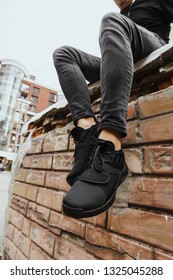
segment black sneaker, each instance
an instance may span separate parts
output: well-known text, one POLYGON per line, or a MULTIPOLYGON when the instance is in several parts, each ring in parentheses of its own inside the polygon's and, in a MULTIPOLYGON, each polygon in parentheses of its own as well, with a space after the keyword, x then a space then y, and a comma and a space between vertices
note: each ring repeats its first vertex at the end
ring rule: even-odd
POLYGON ((77 218, 81 218, 94 216, 99 214, 103 212, 109 208, 112 204, 114 202, 116 191, 119 185, 124 181, 128 174, 128 168, 126 164, 123 151, 115 151, 114 146, 112 142, 98 139, 95 149, 93 152, 92 158, 87 169, 84 171, 64 198, 63 203, 63 209, 64 213, 70 216, 77 218))
POLYGON ((85 169, 86 168, 90 158, 91 153, 95 145, 93 141, 91 141, 91 137, 97 138, 98 136, 98 124, 92 126, 88 129, 84 129, 80 127, 74 127, 70 133, 70 136, 74 138, 74 141, 76 144, 74 156, 74 164, 71 171, 70 172, 67 177, 67 181, 69 185, 73 185, 77 178, 85 169))

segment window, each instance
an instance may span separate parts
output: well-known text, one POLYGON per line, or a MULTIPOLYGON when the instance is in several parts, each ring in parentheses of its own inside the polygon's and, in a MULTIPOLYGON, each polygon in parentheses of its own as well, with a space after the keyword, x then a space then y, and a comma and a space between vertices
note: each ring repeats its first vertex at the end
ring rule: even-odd
POLYGON ((56 102, 57 100, 57 95, 53 93, 49 93, 49 101, 56 102))
POLYGON ((26 84, 23 83, 21 88, 21 92, 22 91, 29 93, 30 87, 30 85, 26 84))
POLYGON ((32 91, 33 95, 39 96, 40 93, 40 89, 35 87, 33 87, 33 93, 32 91))
POLYGON ((32 96, 31 99, 33 104, 37 104, 38 102, 38 97, 32 96))
POLYGON ((34 112, 35 114, 36 110, 36 107, 34 106, 29 106, 29 111, 34 112))

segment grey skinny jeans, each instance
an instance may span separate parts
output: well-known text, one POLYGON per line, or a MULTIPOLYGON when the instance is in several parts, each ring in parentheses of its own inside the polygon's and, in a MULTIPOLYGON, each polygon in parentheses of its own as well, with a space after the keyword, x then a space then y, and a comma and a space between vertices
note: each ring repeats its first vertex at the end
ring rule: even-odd
POLYGON ((59 79, 60 84, 69 105, 72 115, 74 123, 79 119, 85 117, 95 117, 91 106, 88 89, 87 81, 91 83, 101 79, 101 102, 100 125, 99 129, 110 128, 121 134, 121 138, 127 136, 126 122, 128 103, 131 91, 133 76, 134 63, 145 57, 152 52, 166 43, 157 35, 136 24, 128 18, 119 13, 108 13, 103 17, 100 29, 100 35, 99 40, 101 52, 101 58, 89 54, 69 46, 64 46, 55 50, 53 55, 54 63, 59 79))

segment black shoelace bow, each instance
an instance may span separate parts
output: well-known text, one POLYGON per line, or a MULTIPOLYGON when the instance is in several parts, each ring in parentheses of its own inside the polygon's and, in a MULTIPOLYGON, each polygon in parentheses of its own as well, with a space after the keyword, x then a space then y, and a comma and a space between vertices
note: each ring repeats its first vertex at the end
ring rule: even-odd
POLYGON ((100 140, 99 140, 93 137, 90 137, 90 142, 95 143, 95 148, 94 148, 90 157, 90 160, 88 164, 90 166, 99 172, 101 172, 103 169, 105 163, 112 163, 112 152, 110 151, 105 151, 104 147, 103 149, 104 141, 100 140))

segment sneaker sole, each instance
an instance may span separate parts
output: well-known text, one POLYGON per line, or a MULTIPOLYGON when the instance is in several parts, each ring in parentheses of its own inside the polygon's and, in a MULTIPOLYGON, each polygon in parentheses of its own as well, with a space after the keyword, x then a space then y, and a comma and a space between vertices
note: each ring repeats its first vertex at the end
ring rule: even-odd
POLYGON ((127 178, 128 174, 128 170, 126 165, 124 172, 123 170, 122 175, 123 173, 123 179, 121 175, 121 180, 119 181, 118 181, 117 185, 113 194, 107 202, 103 205, 101 207, 90 210, 85 210, 78 208, 74 208, 70 207, 63 203, 63 213, 69 216, 76 218, 85 218, 95 216, 102 213, 110 208, 110 207, 113 203, 115 199, 115 195, 118 188, 124 181, 127 178))

